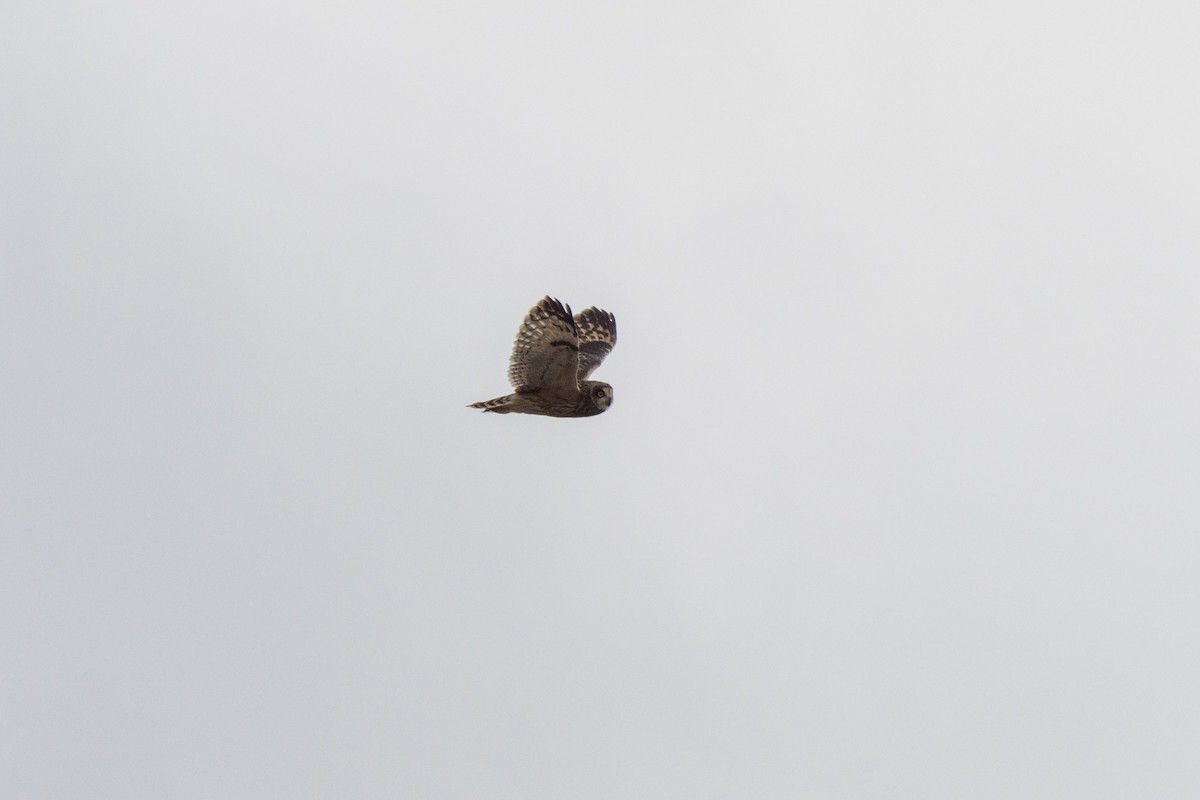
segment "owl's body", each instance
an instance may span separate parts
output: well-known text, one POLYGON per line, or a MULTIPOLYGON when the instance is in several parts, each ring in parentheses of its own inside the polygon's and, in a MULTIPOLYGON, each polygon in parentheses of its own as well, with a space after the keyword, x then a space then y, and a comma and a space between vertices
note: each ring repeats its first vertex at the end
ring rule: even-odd
POLYGON ((598 415, 608 409, 613 399, 612 387, 605 383, 587 379, 616 344, 615 316, 594 306, 573 317, 569 307, 547 296, 529 311, 518 332, 510 360, 508 377, 516 392, 495 399, 474 403, 470 407, 497 413, 521 413, 561 417, 582 417, 598 415))

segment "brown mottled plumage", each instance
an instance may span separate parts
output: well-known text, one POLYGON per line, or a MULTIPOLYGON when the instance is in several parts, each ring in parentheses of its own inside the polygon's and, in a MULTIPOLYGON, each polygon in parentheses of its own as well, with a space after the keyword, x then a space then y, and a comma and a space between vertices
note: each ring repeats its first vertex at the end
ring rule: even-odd
POLYGON ((613 398, 612 388, 609 384, 587 379, 612 349, 616 341, 615 316, 594 306, 572 317, 570 308, 548 295, 529 311, 518 331, 510 360, 508 375, 514 393, 468 406, 496 413, 523 413, 563 417, 594 416, 608 410, 613 398))

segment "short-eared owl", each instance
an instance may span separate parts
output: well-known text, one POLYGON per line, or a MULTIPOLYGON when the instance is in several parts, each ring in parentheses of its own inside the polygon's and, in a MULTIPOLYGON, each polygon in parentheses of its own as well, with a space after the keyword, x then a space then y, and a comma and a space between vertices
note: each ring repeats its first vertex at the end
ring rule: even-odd
POLYGON ((586 380, 612 349, 617 339, 615 316, 594 306, 572 317, 571 308, 548 295, 529 311, 518 331, 510 360, 508 378, 516 392, 495 399, 474 403, 470 407, 497 413, 522 413, 564 417, 580 417, 597 415, 608 409, 613 400, 613 389, 608 383, 586 380))

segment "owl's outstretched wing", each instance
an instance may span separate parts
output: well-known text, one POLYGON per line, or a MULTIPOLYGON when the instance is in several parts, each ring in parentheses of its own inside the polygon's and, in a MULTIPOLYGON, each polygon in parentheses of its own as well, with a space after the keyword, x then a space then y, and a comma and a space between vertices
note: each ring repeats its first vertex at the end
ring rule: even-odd
POLYGON ((584 381, 596 370, 615 345, 617 338, 616 324, 614 315, 596 307, 591 307, 575 315, 575 322, 578 333, 579 347, 577 380, 584 381))
POLYGON ((548 295, 529 311, 518 331, 513 347, 508 374, 509 381, 518 392, 544 389, 564 393, 578 392, 579 344, 575 323, 569 307, 548 295))

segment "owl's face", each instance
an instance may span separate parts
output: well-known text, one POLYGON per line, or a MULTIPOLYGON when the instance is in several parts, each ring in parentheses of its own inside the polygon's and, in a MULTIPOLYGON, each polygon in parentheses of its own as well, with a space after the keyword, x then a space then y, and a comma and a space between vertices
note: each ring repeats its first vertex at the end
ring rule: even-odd
POLYGON ((613 391, 611 385, 605 383, 593 381, 587 381, 586 388, 589 393, 589 399, 591 404, 601 412, 607 410, 611 404, 613 399, 613 391))

